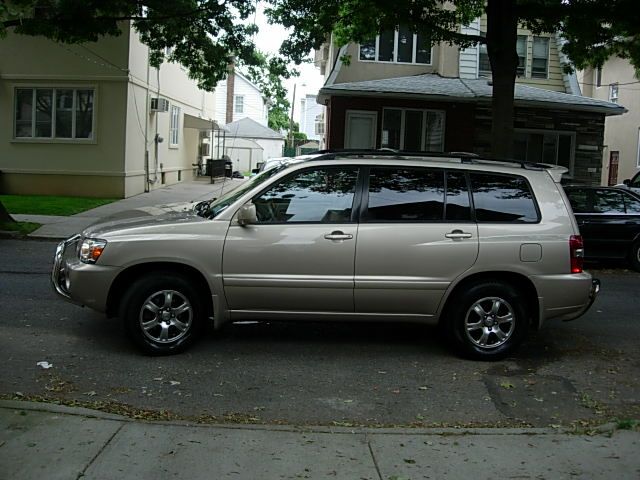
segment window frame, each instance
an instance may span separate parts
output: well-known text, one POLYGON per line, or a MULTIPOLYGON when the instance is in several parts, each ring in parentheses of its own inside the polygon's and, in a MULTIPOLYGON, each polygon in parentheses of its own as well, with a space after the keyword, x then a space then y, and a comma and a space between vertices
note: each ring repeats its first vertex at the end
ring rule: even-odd
POLYGON ((434 49, 433 42, 430 42, 429 63, 418 62, 416 61, 417 53, 417 41, 418 33, 413 32, 412 58, 412 62, 398 61, 398 52, 399 30, 395 29, 394 32, 394 37, 393 60, 379 60, 379 56, 380 34, 377 34, 374 41, 374 60, 361 59, 361 44, 358 42, 358 61, 365 63, 378 63, 400 65, 416 65, 433 66, 433 51, 434 49))
POLYGON ((609 102, 615 103, 617 104, 619 100, 619 84, 617 82, 609 84, 609 102), (615 96, 614 94, 615 91, 615 96))
MULTIPOLYGON (((492 73, 489 60, 489 70, 481 69, 481 56, 486 55, 488 61, 488 52, 486 43, 478 44, 477 53, 477 61, 476 66, 478 78, 485 78, 493 74, 492 73)), ((516 43, 519 38, 524 38, 524 70, 522 74, 517 73, 518 65, 516 68, 516 78, 528 78, 528 58, 529 35, 525 34, 526 35, 517 35, 516 43)), ((481 32, 480 35, 486 38, 486 32, 481 32)), ((516 53, 517 51, 517 42, 516 44, 516 53)), ((522 58, 519 55, 518 58, 522 58)))
MULTIPOLYGON (((570 164, 568 176, 573 178, 575 166, 576 140, 576 132, 561 130, 532 129, 525 128, 515 128, 514 133, 537 134, 556 134, 556 144, 555 155, 556 161, 555 165, 562 166, 558 164, 559 135, 567 135, 571 137, 571 149, 570 164)), ((533 160, 525 159, 525 161, 540 162, 539 160, 533 160)))
POLYGON ((233 113, 236 114, 244 114, 244 95, 234 95, 233 108, 233 113), (240 110, 238 110, 238 106, 240 106, 240 110), (240 102, 237 101, 240 100, 240 102))
POLYGON ((177 105, 171 103, 170 110, 169 135, 169 148, 179 148, 180 138, 180 118, 181 108, 177 105))
POLYGON ((544 36, 533 36, 532 43, 531 68, 531 73, 530 77, 533 79, 545 80, 549 79, 550 58, 551 42, 550 37, 544 36), (546 58, 545 56, 546 64, 545 72, 544 76, 538 76, 538 74, 534 75, 534 71, 533 64, 534 60, 541 57, 536 57, 534 53, 535 51, 535 43, 536 39, 546 39, 546 58))
POLYGON ((345 163, 344 165, 337 164, 327 165, 315 165, 297 169, 275 180, 262 188, 248 200, 243 205, 249 202, 255 205, 255 200, 274 187, 279 184, 308 171, 326 169, 340 169, 353 168, 356 172, 356 180, 350 218, 348 221, 342 222, 301 221, 293 222, 260 222, 252 223, 252 227, 257 226, 285 225, 289 226, 306 225, 325 225, 354 224, 358 224, 360 214, 364 179, 363 174, 364 167, 362 165, 345 163))
POLYGON ((382 137, 384 130, 384 125, 385 111, 390 110, 401 110, 400 135, 400 144, 398 148, 400 151, 404 150, 405 136, 406 111, 419 111, 423 113, 422 118, 422 127, 420 146, 422 152, 441 153, 445 151, 446 133, 446 110, 432 109, 424 109, 400 107, 387 107, 383 107, 380 126, 381 130, 380 144, 380 148, 395 148, 393 147, 385 147, 382 143, 382 137), (439 151, 426 151, 426 132, 427 124, 426 119, 429 112, 437 113, 442 115, 443 128, 442 129, 442 149, 439 151))
POLYGON ((97 119, 98 89, 95 84, 59 84, 55 85, 47 84, 13 84, 12 111, 12 122, 11 143, 61 143, 84 144, 97 144, 98 137, 97 132, 98 124, 97 119), (60 90, 73 90, 72 123, 71 129, 72 133, 72 137, 56 137, 56 116, 57 92, 60 90), (45 137, 34 137, 36 128, 36 104, 35 100, 37 90, 52 90, 51 105, 51 136, 45 137), (92 91, 93 95, 93 99, 91 121, 92 128, 90 137, 76 137, 77 91, 92 91), (20 137, 16 136, 17 130, 17 121, 16 117, 18 104, 17 101, 17 94, 18 90, 31 90, 32 99, 31 114, 31 137, 20 137))
POLYGON ((467 182, 468 188, 471 198, 471 217, 475 223, 479 225, 496 224, 503 225, 507 224, 514 225, 533 225, 540 224, 542 220, 541 210, 534 190, 531 186, 531 184, 525 176, 511 173, 493 172, 488 172, 480 170, 467 170, 467 182), (473 185, 471 178, 471 174, 484 175, 491 175, 501 177, 509 177, 522 179, 527 186, 532 198, 537 218, 536 221, 506 221, 490 220, 492 221, 480 220, 477 218, 473 185))

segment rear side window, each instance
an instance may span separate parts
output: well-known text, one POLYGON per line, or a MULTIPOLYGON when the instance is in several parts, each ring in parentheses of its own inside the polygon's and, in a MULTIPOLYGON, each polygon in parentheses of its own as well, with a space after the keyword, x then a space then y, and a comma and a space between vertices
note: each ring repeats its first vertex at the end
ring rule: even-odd
POLYGON ((420 168, 379 167, 381 168, 370 168, 368 200, 368 208, 364 217, 365 221, 373 222, 382 221, 422 222, 427 221, 442 221, 444 217, 444 200, 445 196, 443 171, 420 168))
POLYGON ((539 215, 534 198, 527 181, 522 176, 476 173, 471 173, 470 175, 476 218, 477 222, 501 222, 534 223, 539 222, 539 215))
POLYGON ((446 180, 446 211, 445 216, 446 220, 465 221, 471 220, 471 212, 469 192, 464 172, 447 171, 446 180))

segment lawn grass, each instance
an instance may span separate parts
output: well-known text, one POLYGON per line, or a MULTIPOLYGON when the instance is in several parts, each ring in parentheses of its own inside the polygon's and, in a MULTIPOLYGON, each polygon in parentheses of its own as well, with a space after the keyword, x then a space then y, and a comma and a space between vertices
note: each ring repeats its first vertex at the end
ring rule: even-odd
POLYGON ((6 231, 17 232, 22 235, 26 235, 36 230, 41 227, 41 224, 28 222, 0 222, 0 231, 6 231))
POLYGON ((0 200, 10 214, 16 214, 50 215, 69 216, 103 205, 116 201, 118 199, 100 198, 92 198, 59 196, 0 195, 0 200))

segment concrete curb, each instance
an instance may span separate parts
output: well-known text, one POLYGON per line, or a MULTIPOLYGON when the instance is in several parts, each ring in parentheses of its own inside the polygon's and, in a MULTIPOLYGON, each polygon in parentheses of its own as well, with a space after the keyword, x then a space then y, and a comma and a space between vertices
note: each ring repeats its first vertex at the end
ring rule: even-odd
MULTIPOLYGON (((73 407, 51 403, 14 400, 0 400, 0 408, 16 410, 23 410, 44 412, 85 417, 103 420, 165 426, 197 428, 210 428, 215 429, 310 433, 350 434, 419 436, 428 435, 458 436, 473 435, 495 436, 514 435, 561 435, 574 434, 572 430, 565 428, 556 428, 496 427, 472 428, 436 427, 400 428, 350 427, 314 425, 237 424, 219 423, 208 424, 185 421, 162 421, 154 420, 150 421, 134 419, 124 416, 81 407, 73 407)), ((614 423, 609 423, 596 427, 592 431, 600 433, 609 433, 617 430, 614 423)))

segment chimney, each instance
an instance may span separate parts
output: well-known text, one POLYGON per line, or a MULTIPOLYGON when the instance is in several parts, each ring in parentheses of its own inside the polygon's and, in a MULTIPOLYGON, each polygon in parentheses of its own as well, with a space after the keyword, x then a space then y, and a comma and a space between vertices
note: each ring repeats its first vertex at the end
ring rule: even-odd
POLYGON ((230 123, 233 121, 234 107, 234 91, 235 83, 234 60, 232 59, 228 66, 228 75, 226 85, 226 118, 225 123, 230 123))

